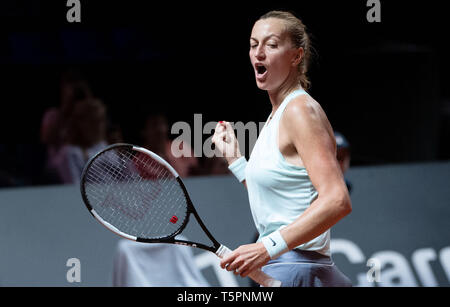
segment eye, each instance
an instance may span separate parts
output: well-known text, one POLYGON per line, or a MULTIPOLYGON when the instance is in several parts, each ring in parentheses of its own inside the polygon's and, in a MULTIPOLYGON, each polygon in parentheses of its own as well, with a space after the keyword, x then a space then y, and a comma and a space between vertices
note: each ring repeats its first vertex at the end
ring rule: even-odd
POLYGON ((276 48, 279 46, 277 44, 272 42, 273 43, 268 43, 267 45, 271 48, 276 48))

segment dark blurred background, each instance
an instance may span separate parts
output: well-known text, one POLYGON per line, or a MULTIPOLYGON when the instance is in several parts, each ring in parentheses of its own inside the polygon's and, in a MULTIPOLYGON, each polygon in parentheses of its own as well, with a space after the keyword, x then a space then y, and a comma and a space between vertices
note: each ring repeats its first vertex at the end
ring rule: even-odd
POLYGON ((310 93, 324 108, 334 129, 343 133, 351 144, 353 166, 424 162, 450 159, 450 125, 449 58, 448 28, 450 24, 442 1, 415 2, 411 1, 381 1, 381 23, 369 23, 366 18, 368 9, 366 0, 336 1, 278 1, 272 3, 219 1, 174 3, 170 2, 158 3, 143 1, 81 1, 81 23, 68 23, 66 1, 20 1, 4 0, 0 12, 0 43, 1 105, 0 174, 7 174, 10 186, 37 185, 53 183, 42 175, 46 157, 46 149, 40 138, 41 123, 46 110, 60 105, 60 80, 65 71, 75 70, 85 77, 93 92, 107 107, 108 123, 122 129, 124 142, 139 143, 143 123, 149 114, 163 113, 171 124, 182 120, 193 125, 194 114, 203 114, 203 122, 225 120, 234 122, 265 121, 272 108, 266 94, 257 89, 248 56, 249 37, 253 23, 259 16, 272 9, 290 10, 303 20, 313 37, 316 54, 310 70, 312 85, 310 93))

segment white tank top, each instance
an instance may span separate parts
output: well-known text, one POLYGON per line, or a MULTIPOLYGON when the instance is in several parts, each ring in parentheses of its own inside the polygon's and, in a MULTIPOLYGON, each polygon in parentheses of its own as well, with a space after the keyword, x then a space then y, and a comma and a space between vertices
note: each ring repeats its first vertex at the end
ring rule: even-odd
MULTIPOLYGON (((295 166, 287 162, 279 150, 278 139, 279 122, 286 107, 292 99, 300 95, 308 95, 304 90, 296 90, 287 96, 277 110, 270 121, 265 124, 253 149, 245 171, 250 207, 255 224, 260 236, 259 240, 275 231, 282 229, 296 220, 310 205, 317 198, 318 194, 309 177, 306 168, 295 166)), ((296 249, 315 251, 330 257, 330 229, 311 241, 301 245, 296 249)))

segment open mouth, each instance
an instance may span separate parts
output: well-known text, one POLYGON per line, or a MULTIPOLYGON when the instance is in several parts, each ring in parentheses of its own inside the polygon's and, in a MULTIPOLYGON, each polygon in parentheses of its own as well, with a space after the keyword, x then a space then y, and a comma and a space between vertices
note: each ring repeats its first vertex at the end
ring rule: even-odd
POLYGON ((256 75, 261 78, 261 77, 265 76, 265 75, 267 72, 267 68, 263 65, 258 63, 258 64, 255 65, 256 75))
POLYGON ((266 67, 261 65, 262 66, 257 66, 256 68, 257 72, 259 75, 263 75, 267 70, 266 67))

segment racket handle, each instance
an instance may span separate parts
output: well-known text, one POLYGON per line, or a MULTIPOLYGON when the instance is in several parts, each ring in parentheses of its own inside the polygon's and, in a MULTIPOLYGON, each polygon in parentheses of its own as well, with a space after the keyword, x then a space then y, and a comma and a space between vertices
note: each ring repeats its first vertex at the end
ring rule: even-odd
MULTIPOLYGON (((260 269, 254 271, 250 274, 248 276, 253 280, 264 287, 281 287, 281 281, 274 279, 265 273, 260 269)), ((229 248, 223 245, 222 244, 218 250, 217 250, 216 254, 219 258, 223 258, 224 257, 232 252, 229 248)))

